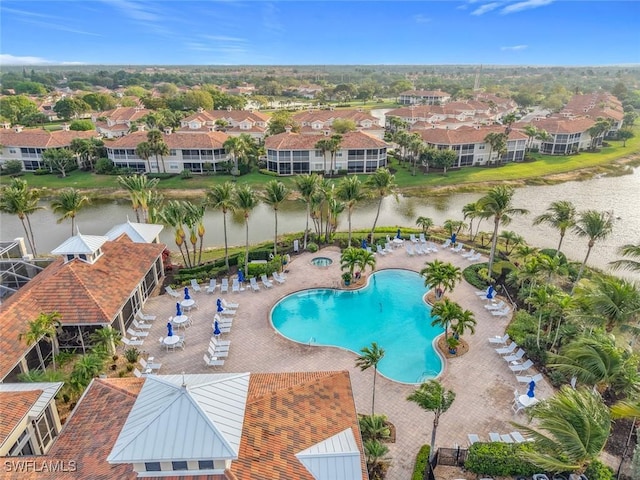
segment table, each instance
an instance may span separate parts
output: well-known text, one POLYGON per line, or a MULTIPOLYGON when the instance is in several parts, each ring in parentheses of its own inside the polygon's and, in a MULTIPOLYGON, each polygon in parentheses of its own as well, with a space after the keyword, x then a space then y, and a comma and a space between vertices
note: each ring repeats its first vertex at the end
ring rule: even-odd
POLYGON ((189 317, 185 315, 179 315, 181 316, 176 316, 172 319, 172 323, 173 323, 177 326, 186 326, 188 323, 189 317))
POLYGON ((185 308, 188 308, 193 306, 194 304, 195 306, 195 300, 193 299, 185 299, 180 302, 180 305, 185 308))
POLYGON ((163 340, 163 344, 168 347, 170 346, 174 346, 180 342, 180 338, 179 335, 175 335, 170 336, 166 336, 163 340))
POLYGON ((393 244, 396 248, 399 247, 404 244, 404 240, 396 237, 392 241, 393 244))
POLYGON ((535 404, 538 403, 538 399, 534 397, 529 397, 529 396, 525 394, 518 396, 518 402, 526 408, 535 404))

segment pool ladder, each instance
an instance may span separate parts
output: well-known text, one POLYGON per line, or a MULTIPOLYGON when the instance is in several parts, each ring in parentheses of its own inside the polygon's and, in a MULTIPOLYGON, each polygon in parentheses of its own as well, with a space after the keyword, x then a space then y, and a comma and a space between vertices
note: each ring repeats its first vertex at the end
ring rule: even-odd
POLYGON ((310 346, 314 343, 316 342, 316 341, 315 337, 310 337, 308 341, 308 346, 310 346))

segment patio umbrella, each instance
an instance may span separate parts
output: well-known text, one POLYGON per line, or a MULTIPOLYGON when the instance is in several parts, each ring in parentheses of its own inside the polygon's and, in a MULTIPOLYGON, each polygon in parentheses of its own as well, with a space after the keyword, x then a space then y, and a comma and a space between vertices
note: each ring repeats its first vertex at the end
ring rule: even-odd
POLYGON ((217 320, 215 320, 214 323, 214 329, 213 333, 215 336, 219 336, 221 333, 220 328, 219 330, 219 325, 217 320))
POLYGON ((244 278, 244 274, 242 270, 239 270, 238 273, 238 280, 241 284, 242 283, 246 280, 244 278))
POLYGON ((167 336, 171 337, 172 335, 173 337, 173 330, 172 325, 169 321, 167 324, 167 336))
POLYGON ((185 287, 184 290, 184 299, 186 300, 190 299, 189 292, 189 291, 188 287, 185 287))
POLYGON ((225 310, 224 309, 222 305, 220 304, 218 304, 217 307, 217 312, 221 312, 225 310))
POLYGON ((176 316, 181 316, 182 314, 181 306, 179 302, 176 302, 176 316))
POLYGON ((454 232, 451 237, 451 243, 456 243, 457 236, 454 232))
POLYGON ((527 396, 531 398, 533 398, 535 395, 534 391, 535 389, 536 384, 535 381, 532 380, 529 384, 529 388, 527 392, 527 396))
POLYGON ((366 249, 367 247, 367 243, 366 239, 363 239, 361 243, 361 245, 362 249, 366 249))
POLYGON ((401 239, 401 230, 398 228, 396 236, 396 238, 401 239))
POLYGON ((216 302, 217 307, 220 308, 222 305, 221 300, 219 297, 216 302))
POLYGON ((493 286, 491 285, 490 285, 487 290, 487 293, 486 298, 489 299, 493 299, 495 296, 495 290, 493 286))

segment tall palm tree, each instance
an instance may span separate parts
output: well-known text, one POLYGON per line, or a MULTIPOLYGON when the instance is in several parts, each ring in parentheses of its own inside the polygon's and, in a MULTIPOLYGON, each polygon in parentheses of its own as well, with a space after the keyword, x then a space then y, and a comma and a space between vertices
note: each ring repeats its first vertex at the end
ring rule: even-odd
POLYGON ((511 221, 511 216, 516 215, 523 215, 528 213, 529 210, 513 207, 512 200, 514 193, 514 189, 506 186, 498 186, 491 189, 485 196, 478 200, 479 205, 485 217, 493 217, 494 223, 493 235, 491 248, 488 269, 488 273, 490 280, 493 275, 493 265, 495 260, 496 248, 498 237, 498 230, 501 225, 508 225, 511 221))
POLYGON ((352 215, 353 209, 356 203, 366 198, 365 192, 363 190, 363 186, 360 180, 356 175, 344 177, 339 183, 337 189, 337 197, 346 203, 348 214, 348 246, 351 246, 352 232, 352 215))
POLYGON ((37 256, 36 244, 35 238, 30 220, 30 216, 37 211, 44 208, 38 204, 41 194, 40 190, 35 188, 29 188, 26 180, 19 178, 14 178, 8 186, 3 187, 0 191, 0 212, 18 216, 20 220, 33 255, 37 256))
POLYGON ((619 248, 618 253, 629 258, 617 260, 609 263, 611 264, 613 269, 624 269, 629 270, 633 272, 640 272, 640 243, 638 244, 626 244, 619 248))
POLYGON ((552 297, 561 291, 552 285, 544 284, 536 288, 530 290, 530 295, 524 302, 528 304, 533 305, 538 315, 538 322, 536 340, 536 345, 540 348, 540 341, 542 326, 542 321, 543 317, 548 311, 549 306, 552 301, 552 297))
POLYGON ((227 153, 231 155, 234 164, 234 168, 237 173, 238 170, 238 162, 239 158, 243 158, 247 153, 248 147, 244 139, 240 137, 230 137, 223 143, 223 147, 227 153))
POLYGON ((617 277, 603 276, 597 276, 581 288, 576 288, 575 295, 588 309, 592 314, 602 321, 607 332, 611 332, 615 327, 619 327, 623 330, 636 324, 640 313, 640 290, 637 285, 632 282, 617 277))
POLYGON ((147 141, 150 147, 152 153, 156 158, 156 163, 159 156, 162 164, 162 171, 166 173, 166 167, 164 163, 164 156, 167 156, 169 154, 169 150, 168 146, 165 141, 162 134, 159 130, 150 130, 147 134, 147 141))
POLYGON ((341 270, 348 270, 352 279, 354 272, 355 268, 358 264, 360 259, 360 253, 361 249, 354 247, 349 247, 341 251, 341 259, 340 257, 341 265, 341 270))
POLYGON ((57 311, 50 313, 40 313, 36 319, 29 322, 27 331, 19 334, 19 339, 24 341, 29 346, 36 344, 42 339, 52 344, 52 363, 54 371, 56 371, 56 357, 58 353, 57 334, 57 330, 61 324, 60 320, 61 316, 57 311))
POLYGON ((160 217, 165 225, 171 226, 174 230, 174 240, 183 258, 184 265, 188 267, 190 265, 188 248, 184 243, 186 236, 183 226, 183 222, 185 215, 184 207, 181 202, 174 200, 170 200, 163 208, 160 213, 160 217))
POLYGON ((356 366, 364 371, 372 367, 374 368, 373 393, 372 396, 372 410, 371 415, 374 415, 375 399, 375 389, 377 373, 377 368, 378 364, 385 354, 385 350, 378 346, 377 342, 372 342, 370 346, 366 346, 361 349, 361 355, 358 356, 356 360, 356 366))
POLYGON ((448 331, 452 321, 458 318, 462 314, 463 310, 459 304, 447 298, 435 303, 432 308, 431 315, 433 319, 430 326, 438 326, 444 328, 445 340, 448 339, 448 331))
POLYGON ((477 234, 479 230, 482 219, 485 218, 483 210, 479 206, 478 202, 472 202, 463 206, 462 211, 464 220, 469 219, 469 230, 471 241, 474 241, 477 234), (474 235, 473 228, 473 221, 477 218, 478 220, 477 229, 474 235))
POLYGON ((61 191, 56 198, 53 199, 51 203, 52 210, 56 213, 61 214, 61 217, 57 220, 57 224, 69 218, 71 219, 71 236, 74 236, 75 226, 75 218, 78 212, 84 206, 89 203, 89 198, 73 188, 69 188, 61 191))
POLYGON ((416 225, 422 228, 422 230, 425 236, 427 235, 429 228, 431 228, 434 224, 433 219, 429 218, 431 217, 420 216, 416 219, 416 225))
POLYGON ((244 273, 247 278, 248 276, 249 250, 249 217, 251 212, 259 203, 258 199, 252 188, 248 185, 241 185, 234 190, 234 202, 237 210, 242 213, 245 223, 245 250, 244 273))
POLYGON ((523 457, 543 470, 553 472, 582 471, 591 461, 596 460, 606 444, 611 428, 611 420, 609 411, 599 394, 584 388, 575 390, 565 385, 558 393, 532 407, 531 416, 536 422, 536 426, 515 424, 532 442, 533 449, 522 452, 523 457))
POLYGON ((454 288, 457 282, 461 280, 462 276, 461 269, 450 263, 446 263, 436 259, 432 262, 427 262, 425 268, 422 269, 420 273, 425 279, 425 287, 435 289, 436 300, 440 300, 443 296, 445 292, 454 288))
POLYGON ((523 129, 523 133, 528 137, 526 148, 527 151, 531 150, 532 141, 536 136, 538 134, 538 130, 536 126, 529 124, 530 125, 526 125, 523 129))
POLYGON ((151 172, 151 166, 149 160, 153 154, 153 150, 149 142, 142 142, 136 146, 135 152, 136 156, 145 161, 147 165, 147 172, 151 172))
POLYGON ((148 209, 148 203, 144 197, 146 192, 151 191, 159 184, 159 178, 149 179, 146 175, 132 174, 134 175, 122 176, 118 176, 117 179, 118 184, 125 188, 129 193, 133 208, 136 215, 137 222, 145 221, 148 216, 148 211, 143 207, 143 203, 148 209))
POLYGON ((436 435, 440 417, 449 409, 455 399, 455 393, 450 390, 446 390, 440 382, 436 380, 430 380, 423 383, 413 392, 407 398, 406 400, 414 402, 426 411, 434 413, 434 419, 432 428, 430 448, 430 460, 432 460, 436 452, 435 447, 436 435))
POLYGON ((266 204, 270 205, 274 211, 275 222, 274 245, 274 256, 278 255, 277 247, 278 227, 278 210, 282 203, 288 199, 290 192, 288 188, 281 182, 276 180, 271 180, 265 186, 265 193, 263 200, 266 204))
POLYGON ((556 252, 556 257, 560 251, 567 229, 573 228, 576 222, 576 209, 572 202, 568 201, 556 201, 551 203, 546 212, 536 217, 533 222, 534 225, 539 225, 545 223, 559 231, 560 235, 560 240, 556 252))
POLYGON ((331 139, 327 138, 324 138, 318 141, 317 141, 314 147, 317 150, 321 151, 323 158, 324 162, 323 171, 323 175, 326 175, 328 172, 326 164, 327 164, 326 159, 326 154, 331 151, 332 147, 331 139))
POLYGON ((606 239, 612 233, 613 227, 613 220, 611 212, 601 212, 594 210, 587 210, 579 214, 578 219, 573 228, 574 233, 580 237, 584 238, 588 238, 588 249, 574 284, 574 288, 581 278, 592 248, 597 241, 606 239))
POLYGON ((233 212, 235 208, 234 197, 234 184, 230 182, 226 182, 213 186, 207 193, 207 201, 209 205, 218 210, 222 211, 223 217, 223 227, 225 250, 225 264, 228 271, 229 268, 228 241, 227 228, 227 212, 233 212))
POLYGON ((305 174, 297 176, 294 180, 295 186, 306 206, 306 221, 303 245, 303 249, 306 250, 307 246, 310 213, 311 207, 311 201, 312 197, 316 192, 318 188, 320 178, 317 174, 313 173, 311 174, 305 174))
POLYGON ((382 202, 386 196, 393 194, 397 201, 397 196, 395 192, 397 186, 395 183, 395 176, 386 168, 379 168, 366 180, 366 185, 372 192, 374 194, 378 196, 378 206, 370 236, 370 242, 374 243, 374 235, 375 229, 379 216, 382 202))
POLYGON ((484 139, 485 143, 489 144, 489 150, 488 163, 491 163, 492 161, 491 157, 493 152, 497 152, 498 155, 496 160, 496 164, 499 163, 501 157, 506 151, 507 134, 503 133, 495 132, 491 132, 486 135, 484 139))
POLYGON ((184 204, 186 213, 185 218, 185 222, 188 226, 190 231, 190 239, 193 249, 193 264, 201 264, 201 260, 203 245, 203 239, 205 232, 204 220, 205 208, 205 204, 197 205, 190 202, 185 202, 184 204), (196 256, 196 246, 198 246, 198 252, 196 256))
POLYGON ((504 241, 504 247, 506 255, 510 255, 515 247, 524 243, 524 238, 520 235, 512 231, 503 230, 499 235, 499 239, 504 241))
POLYGON ((343 137, 339 134, 335 134, 331 136, 329 145, 330 159, 330 171, 332 176, 335 170, 336 156, 338 151, 340 151, 342 141, 343 137))

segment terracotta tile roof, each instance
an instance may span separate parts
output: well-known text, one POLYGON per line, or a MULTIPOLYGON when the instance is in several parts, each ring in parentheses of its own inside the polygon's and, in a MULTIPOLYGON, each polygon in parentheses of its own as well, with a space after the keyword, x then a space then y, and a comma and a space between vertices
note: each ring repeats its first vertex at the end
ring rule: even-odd
MULTIPOLYGON (((321 139, 316 135, 289 133, 282 133, 265 138, 265 147, 269 149, 278 150, 315 150, 315 144, 321 139)), ((383 148, 387 146, 385 142, 360 131, 346 133, 342 136, 341 149, 368 149, 383 148)))
MULTIPOLYGON (((252 374, 249 388, 240 451, 240 458, 232 463, 231 471, 240 479, 314 480, 312 476, 298 460, 294 454, 348 428, 352 428, 359 450, 363 451, 351 385, 348 372, 307 372, 299 373, 252 374)), ((362 479, 367 480, 365 461, 362 457, 362 479)))
POLYGON ((346 119, 353 120, 358 125, 365 121, 370 121, 379 126, 379 120, 367 112, 351 109, 347 110, 317 110, 300 112, 293 115, 293 119, 300 124, 310 124, 317 121, 324 123, 338 119, 346 119))
POLYGON ((257 122, 268 122, 269 118, 268 116, 258 111, 244 110, 203 110, 205 111, 195 113, 181 120, 182 123, 197 120, 201 122, 208 122, 215 123, 216 120, 222 119, 236 123, 239 123, 246 120, 254 123, 257 122))
MULTIPOLYGON (((483 143, 487 134, 492 133, 503 133, 505 130, 503 126, 486 126, 476 127, 462 126, 456 129, 449 129, 435 128, 418 131, 422 138, 426 143, 448 145, 479 143, 483 143)), ((516 130, 511 130, 508 137, 509 140, 523 140, 529 138, 523 133, 516 130)))
POLYGON ((142 280, 151 266, 160 257, 165 246, 161 244, 133 243, 125 234, 115 241, 105 243, 102 248, 103 255, 92 265, 76 259, 64 264, 62 257, 55 261, 0 306, 0 358, 0 378, 6 376, 29 348, 19 337, 20 333, 25 331, 29 322, 43 312, 60 312, 62 325, 87 324, 110 324, 131 293, 142 280))
POLYGON ((402 96, 424 96, 445 97, 450 97, 450 95, 446 92, 438 90, 410 90, 399 93, 402 96))
POLYGON ((115 109, 94 114, 97 117, 105 117, 116 123, 122 123, 135 121, 153 112, 153 111, 145 108, 135 107, 117 107, 115 109))
MULTIPOLYGON (((594 119, 584 118, 569 119, 560 117, 550 117, 539 120, 534 120, 529 124, 536 126, 537 128, 546 130, 550 134, 567 134, 584 132, 594 125, 595 123, 594 119)), ((513 126, 517 128, 521 125, 513 126)))
POLYGON ((60 130, 51 132, 41 129, 25 129, 20 132, 10 129, 0 129, 0 144, 6 147, 22 147, 49 148, 68 147, 73 139, 78 138, 96 138, 100 135, 95 131, 68 131, 60 130))
POLYGON ((0 405, 2 405, 2 414, 0 417, 0 444, 3 444, 7 438, 13 431, 16 426, 28 413, 40 396, 43 390, 32 390, 30 391, 4 392, 0 393, 0 405))
MULTIPOLYGON (((169 149, 220 149, 229 136, 222 132, 203 131, 203 132, 185 129, 174 132, 170 134, 163 133, 162 136, 169 149)), ((147 141, 147 132, 138 131, 106 143, 106 148, 134 149, 141 143, 147 141)))

